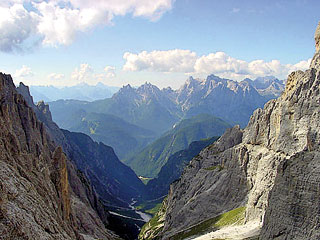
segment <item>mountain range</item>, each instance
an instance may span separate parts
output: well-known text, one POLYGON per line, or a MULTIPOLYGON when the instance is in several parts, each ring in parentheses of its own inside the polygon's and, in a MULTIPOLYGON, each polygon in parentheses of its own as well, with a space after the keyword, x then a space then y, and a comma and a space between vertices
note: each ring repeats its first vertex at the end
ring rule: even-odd
POLYGON ((54 120, 62 127, 68 127, 70 126, 60 114, 72 114, 80 109, 89 112, 112 114, 140 127, 153 131, 160 135, 172 127, 175 123, 183 118, 188 118, 202 113, 209 114, 222 118, 226 121, 239 124, 245 127, 253 111, 258 107, 262 107, 264 103, 270 99, 279 96, 284 86, 283 82, 273 77, 258 78, 255 80, 246 79, 240 82, 226 79, 222 79, 214 75, 210 75, 205 79, 195 79, 190 77, 180 89, 176 90, 169 88, 160 89, 150 83, 146 83, 135 89, 129 85, 123 87, 110 98, 91 102, 70 100, 62 100, 54 102, 50 102, 54 120), (279 91, 274 91, 275 87, 279 91), (263 95, 259 94, 259 90, 263 95))
POLYGON ((238 126, 229 129, 215 142, 202 150, 197 156, 193 158, 185 169, 181 177, 170 186, 170 191, 157 214, 143 228, 138 239, 257 239, 266 240, 273 239, 314 240, 319 239, 320 233, 318 221, 319 217, 320 190, 318 186, 320 179, 320 133, 320 93, 320 22, 315 35, 316 45, 316 52, 308 70, 292 72, 288 77, 284 91, 279 98, 271 100, 262 108, 255 110, 246 128, 242 129, 238 126))
MULTIPOLYGON (((121 160, 133 168, 138 175, 155 177, 170 155, 185 148, 193 141, 221 134, 223 131, 214 133, 210 132, 190 138, 182 144, 178 143, 168 153, 159 153, 159 142, 164 141, 163 135, 179 122, 184 119, 188 119, 207 114, 221 119, 231 124, 240 124, 243 128, 247 123, 250 116, 256 108, 261 107, 271 98, 278 96, 283 88, 283 82, 273 77, 258 78, 254 80, 246 79, 240 82, 221 78, 211 75, 204 79, 188 78, 185 84, 178 90, 173 90, 169 88, 160 89, 150 83, 146 83, 136 89, 128 85, 122 88, 110 98, 91 102, 75 100, 60 100, 49 103, 53 119, 60 127, 71 131, 80 132, 90 135, 94 140, 102 142, 113 147, 121 160), (149 149, 158 149, 156 154, 151 158, 155 161, 148 161, 151 152, 155 152, 149 149), (279 91, 274 91, 275 85, 279 91)), ((203 128, 203 133, 208 128, 203 128)))
POLYGON ((197 141, 192 142, 186 149, 178 151, 171 155, 169 157, 166 163, 162 167, 156 178, 149 180, 146 186, 148 193, 148 199, 158 199, 167 195, 169 190, 170 184, 179 179, 184 169, 188 165, 192 158, 199 154, 200 151, 217 140, 220 137, 211 137, 213 138, 204 139, 197 141))
POLYGON ((67 128, 71 131, 80 132, 84 133, 88 135, 93 139, 98 142, 102 142, 107 145, 113 146, 115 152, 121 159, 125 158, 129 154, 135 153, 140 150, 156 138, 156 134, 154 132, 142 128, 133 124, 129 123, 122 119, 113 115, 100 113, 87 113, 82 110, 80 110, 67 120, 74 123, 67 128))
POLYGON ((74 86, 54 87, 56 86, 42 86, 30 85, 30 92, 33 97, 34 101, 37 102, 42 100, 46 102, 59 100, 60 99, 71 99, 87 101, 92 101, 106 98, 111 96, 120 89, 117 87, 108 86, 100 82, 95 85, 89 85, 85 83, 81 83, 74 86))
POLYGON ((228 128, 232 126, 220 119, 207 114, 200 114, 189 119, 185 119, 174 125, 174 127, 145 148, 128 159, 122 160, 133 169, 138 175, 152 178, 156 177, 161 169, 166 163, 170 156, 181 150, 187 149, 190 143, 197 140, 210 138, 214 136, 220 136, 228 128))

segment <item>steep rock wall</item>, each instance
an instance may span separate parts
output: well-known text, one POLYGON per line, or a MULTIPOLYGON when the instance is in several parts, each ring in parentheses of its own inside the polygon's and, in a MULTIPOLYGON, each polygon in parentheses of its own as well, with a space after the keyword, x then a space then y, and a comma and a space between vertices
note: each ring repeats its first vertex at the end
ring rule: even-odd
POLYGON ((37 116, 24 97, 17 92, 10 76, 0 73, 0 186, 0 239, 83 239, 89 237, 93 239, 99 238, 108 239, 114 239, 113 234, 107 231, 100 219, 88 203, 80 200, 74 193, 70 187, 68 167, 70 163, 60 148, 54 142, 47 133, 45 125, 37 120, 37 116), (77 209, 81 204, 81 218, 77 209))
POLYGON ((317 183, 319 176, 318 172, 320 136, 320 70, 319 37, 319 25, 315 36, 317 51, 308 70, 304 72, 298 71, 289 75, 285 90, 277 100, 272 100, 265 104, 264 109, 257 109, 251 117, 247 127, 242 131, 236 127, 226 132, 219 141, 204 149, 198 156, 193 159, 185 170, 180 180, 171 185, 165 216, 164 226, 162 232, 156 234, 159 239, 170 239, 182 232, 187 232, 191 227, 238 207, 246 206, 245 222, 258 221, 263 225, 260 239, 319 239, 318 208, 320 201, 319 197, 320 189, 317 183))

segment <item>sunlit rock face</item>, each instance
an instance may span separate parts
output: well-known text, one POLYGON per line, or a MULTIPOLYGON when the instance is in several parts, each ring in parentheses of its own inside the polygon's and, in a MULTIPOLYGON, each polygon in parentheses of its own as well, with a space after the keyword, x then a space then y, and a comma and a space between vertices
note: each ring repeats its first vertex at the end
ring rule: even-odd
POLYGON ((193 159, 185 169, 180 179, 172 184, 166 202, 161 231, 155 230, 160 239, 171 239, 203 221, 218 216, 223 213, 242 206, 246 206, 245 223, 259 221, 262 226, 260 236, 261 240, 275 239, 279 240, 292 239, 299 240, 310 239, 315 240, 320 238, 320 230, 319 226, 320 216, 320 190, 319 186, 320 178, 320 76, 319 31, 319 25, 315 35, 317 51, 308 70, 294 72, 289 75, 285 90, 278 99, 269 101, 262 109, 257 109, 251 117, 247 127, 242 130, 237 127, 227 131, 217 142, 201 151, 199 155, 193 159))
POLYGON ((316 50, 318 52, 320 49, 320 21, 319 23, 315 33, 316 50))

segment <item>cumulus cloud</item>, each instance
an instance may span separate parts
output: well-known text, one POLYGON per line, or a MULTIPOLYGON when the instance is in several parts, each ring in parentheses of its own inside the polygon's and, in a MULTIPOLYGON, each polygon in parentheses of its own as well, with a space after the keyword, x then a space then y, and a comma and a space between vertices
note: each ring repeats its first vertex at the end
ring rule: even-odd
POLYGON ((126 61, 125 65, 123 66, 123 70, 128 71, 140 71, 145 70, 157 72, 193 72, 193 67, 197 58, 196 53, 189 50, 185 50, 175 49, 176 50, 160 51, 156 51, 148 52, 144 51, 138 54, 134 54, 132 53, 126 52, 123 57, 126 61))
POLYGON ((71 76, 71 78, 77 82, 82 82, 89 81, 93 79, 94 72, 92 67, 88 64, 84 63, 86 64, 81 64, 80 67, 75 69, 71 76))
POLYGON ((31 69, 30 67, 23 65, 21 69, 16 70, 15 74, 13 76, 16 78, 21 78, 30 77, 34 76, 34 74, 31 69))
POLYGON ((56 73, 52 73, 48 75, 48 78, 51 80, 57 80, 57 81, 61 80, 66 76, 63 74, 56 73))
POLYGON ((240 80, 247 77, 251 78, 255 78, 259 76, 263 76, 272 75, 282 79, 287 77, 287 75, 293 71, 300 70, 304 70, 309 67, 311 59, 294 64, 283 64, 278 60, 274 60, 267 62, 263 60, 256 60, 249 62, 234 58, 222 52, 211 53, 207 55, 199 56, 194 52, 187 50, 174 49, 176 50, 143 52, 137 54, 126 52, 123 57, 126 61, 123 67, 123 70, 130 71, 140 71, 163 72, 177 72, 189 74, 215 74, 220 76, 237 80, 240 80))
POLYGON ((85 82, 89 84, 96 84, 99 82, 104 82, 109 78, 113 78, 116 76, 115 72, 116 68, 112 66, 107 66, 105 67, 103 72, 100 71, 96 72, 92 67, 92 66, 86 63, 83 63, 73 71, 71 75, 71 79, 70 83, 72 84, 76 84, 80 83, 85 82))
POLYGON ((106 66, 104 69, 105 73, 107 73, 104 75, 108 78, 114 78, 116 76, 115 72, 116 68, 113 66, 106 66))
POLYGON ((0 39, 0 50, 5 52, 9 52, 15 50, 20 50, 22 43, 32 34, 36 33, 36 26, 38 22, 38 18, 36 14, 32 12, 28 12, 23 6, 22 4, 14 4, 13 6, 7 7, 0 6, 0 32, 1 30, 0 39))
POLYGON ((41 38, 43 44, 55 46, 63 44, 64 45, 70 44, 75 38, 77 33, 86 31, 98 25, 103 25, 112 24, 112 21, 115 16, 130 14, 135 17, 144 17, 152 21, 159 19, 165 12, 171 9, 175 0, 103 0, 95 0, 93 5, 92 1, 82 0, 3 0, 0 4, 0 51, 12 51, 16 49, 20 49, 26 40, 32 38, 41 38), (25 7, 27 2, 30 7, 25 7))

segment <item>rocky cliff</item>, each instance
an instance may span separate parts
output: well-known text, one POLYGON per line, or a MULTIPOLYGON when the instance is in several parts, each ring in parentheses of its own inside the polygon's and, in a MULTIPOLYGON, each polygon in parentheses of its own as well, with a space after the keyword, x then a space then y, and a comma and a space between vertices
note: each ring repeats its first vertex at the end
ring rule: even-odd
MULTIPOLYGON (((98 214, 100 218, 107 228, 112 230, 125 239, 133 239, 137 236, 139 229, 143 224, 142 220, 128 222, 128 217, 122 219, 118 216, 116 220, 114 215, 110 215, 108 211, 116 212, 120 211, 123 216, 123 209, 130 216, 135 213, 129 205, 133 198, 137 199, 141 197, 145 194, 145 186, 132 170, 121 162, 119 160, 112 148, 101 143, 94 142, 90 137, 84 134, 72 132, 60 129, 55 122, 53 122, 51 113, 48 105, 41 101, 35 105, 29 91, 29 88, 22 83, 17 88, 18 92, 24 96, 29 106, 31 106, 39 120, 44 123, 45 128, 56 144, 61 146, 66 155, 70 159, 68 167, 69 178, 71 178, 70 185, 73 190, 80 199, 90 205, 98 214), (127 221, 122 223, 123 219, 127 221)), ((84 221, 89 218, 82 215, 82 211, 78 211, 80 220, 84 221)), ((95 224, 85 224, 84 222, 83 226, 89 225, 94 228, 95 224)))
POLYGON ((277 100, 271 100, 261 109, 256 110, 252 116, 247 127, 243 131, 236 127, 227 131, 217 142, 203 150, 198 156, 193 159, 185 170, 180 180, 171 185, 164 213, 159 219, 164 219, 156 230, 148 229, 148 233, 139 235, 141 239, 150 239, 146 236, 152 235, 160 239, 181 239, 211 231, 210 239, 245 239, 244 234, 242 237, 231 235, 232 230, 228 229, 229 233, 222 229, 227 225, 243 225, 242 230, 249 229, 251 234, 245 236, 260 236, 260 240, 275 239, 319 239, 320 234, 319 221, 319 186, 320 122, 320 82, 319 25, 315 37, 317 51, 308 70, 304 72, 298 71, 289 75, 285 90, 277 100), (255 229, 250 228, 255 225, 255 229))
POLYGON ((78 188, 85 192, 86 188, 75 173, 75 169, 61 149, 54 142, 48 134, 44 123, 38 121, 36 114, 28 104, 29 99, 25 99, 17 92, 10 76, 0 73, 0 151, 1 155, 0 160, 0 239, 96 239, 100 238, 107 239, 114 239, 115 235, 106 230, 100 218, 91 206, 86 196, 82 199, 71 189, 71 180, 74 184, 78 180, 78 188))

